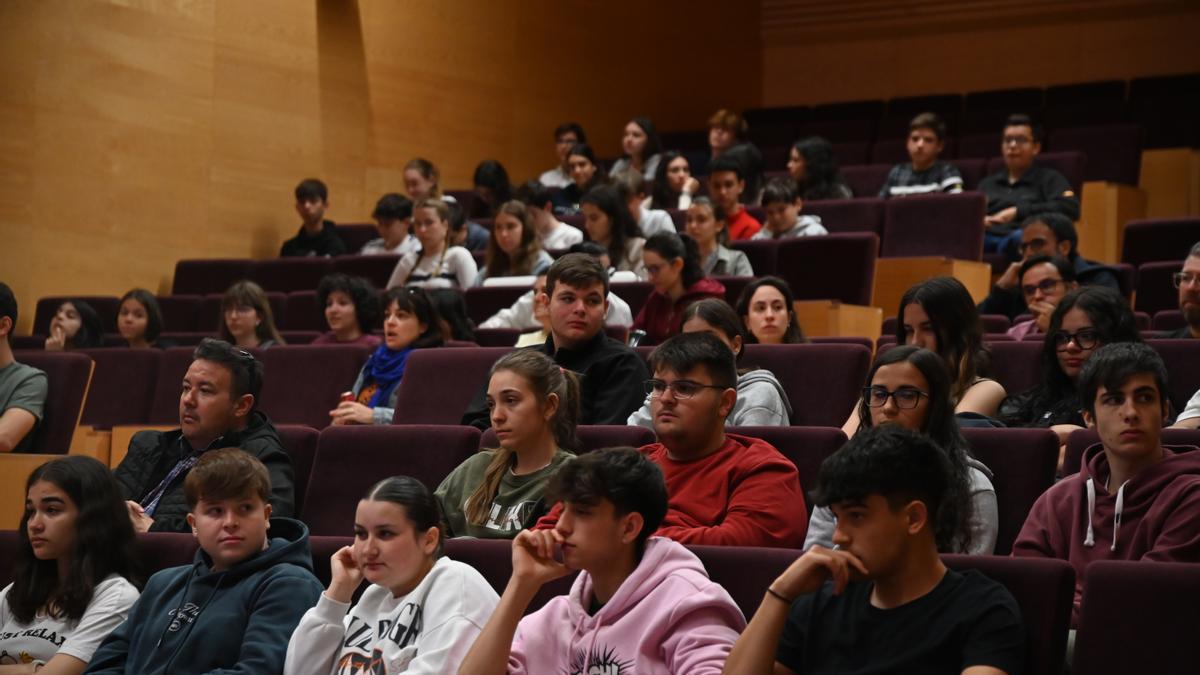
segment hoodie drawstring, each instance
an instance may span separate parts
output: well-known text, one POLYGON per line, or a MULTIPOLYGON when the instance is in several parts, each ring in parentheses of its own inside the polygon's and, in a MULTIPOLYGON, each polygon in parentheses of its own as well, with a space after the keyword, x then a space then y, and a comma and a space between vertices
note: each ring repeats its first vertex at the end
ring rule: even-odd
POLYGON ((1094 535, 1092 515, 1095 507, 1095 492, 1094 479, 1089 477, 1086 483, 1086 487, 1088 502, 1087 514, 1088 518, 1087 529, 1085 538, 1083 545, 1087 547, 1094 547, 1094 535))
POLYGON ((1129 481, 1125 481, 1119 488, 1116 497, 1114 519, 1114 526, 1112 544, 1110 550, 1116 552, 1120 523, 1121 525, 1123 506, 1123 497, 1124 489, 1129 481))

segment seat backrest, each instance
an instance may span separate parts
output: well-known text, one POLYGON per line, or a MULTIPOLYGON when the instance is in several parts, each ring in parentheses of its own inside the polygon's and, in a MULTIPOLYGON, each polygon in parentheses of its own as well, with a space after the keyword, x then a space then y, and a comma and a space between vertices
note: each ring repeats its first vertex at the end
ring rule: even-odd
POLYGON ((1180 310, 1163 310, 1155 313, 1152 322, 1152 329, 1156 331, 1174 331, 1182 328, 1187 325, 1182 313, 1180 310))
MULTIPOLYGON (((1 529, 0 534, 0 589, 13 581, 16 561, 21 544, 18 529, 1 529)), ((17 523, 5 524, 11 527, 16 527, 17 523)))
POLYGON ((344 535, 353 531, 355 505, 373 484, 388 476, 407 475, 421 481, 431 492, 455 468, 478 450, 479 430, 467 426, 404 425, 330 426, 321 431, 301 516, 313 533, 321 535, 344 535))
POLYGON ((1106 181, 1135 186, 1139 182, 1144 131, 1139 124, 1110 124, 1103 123, 1093 126, 1079 126, 1053 129, 1046 140, 1047 149, 1054 152, 1075 151, 1083 153, 1087 158, 1083 178, 1087 181, 1106 181))
POLYGON ((1019 533, 1032 506, 1039 496, 1054 484, 1059 448, 1058 436, 1048 429, 963 428, 962 432, 967 441, 973 456, 988 467, 992 474, 991 481, 996 495, 998 511, 998 531, 994 554, 1008 556, 1016 537, 1019 533))
POLYGON ((47 378, 47 395, 41 420, 34 430, 33 453, 67 455, 75 429, 80 422, 82 410, 87 397, 93 373, 94 363, 90 357, 79 352, 14 351, 15 360, 43 371, 47 378))
POLYGON ((250 278, 253 261, 248 259, 188 259, 176 261, 172 289, 172 295, 190 294, 201 295, 216 293, 222 293, 230 286, 237 281, 250 278))
POLYGON ((952 161, 951 163, 958 168, 963 180, 964 189, 969 190, 975 190, 980 182, 987 174, 987 160, 980 158, 964 158, 952 161))
POLYGON ((846 443, 847 438, 840 428, 830 427, 730 427, 727 432, 761 439, 772 445, 796 465, 802 489, 804 490, 806 507, 811 513, 812 507, 811 495, 817 486, 820 466, 823 461, 846 443))
POLYGON ((303 502, 310 480, 319 437, 319 430, 301 425, 280 424, 275 426, 279 436, 282 446, 291 460, 294 477, 295 513, 301 513, 303 509, 303 502))
POLYGON ((82 423, 101 429, 106 429, 116 425, 148 423, 154 388, 163 358, 162 351, 155 349, 108 348, 108 349, 79 350, 92 359, 95 365, 89 396, 83 410, 82 423))
POLYGON ((824 227, 831 233, 867 232, 882 236, 884 213, 884 200, 871 196, 851 199, 804 201, 803 206, 803 213, 819 216, 824 227))
POLYGON ((337 406, 342 393, 350 390, 358 373, 369 356, 369 350, 361 345, 276 346, 263 353, 264 373, 260 407, 275 423, 306 425, 315 428, 322 428, 330 424, 329 411, 337 406))
MULTIPOLYGON (((597 449, 613 447, 629 447, 638 448, 655 442, 656 438, 653 430, 639 426, 616 425, 579 425, 576 430, 576 434, 582 447, 582 452, 590 452, 597 449)), ((494 429, 490 428, 484 431, 480 439, 479 449, 495 448, 499 446, 494 429)))
POLYGON ((100 320, 104 332, 113 332, 116 327, 116 320, 119 308, 119 298, 112 296, 93 296, 82 295, 78 296, 53 296, 43 297, 39 299, 36 306, 32 334, 49 335, 49 325, 58 307, 66 300, 77 300, 85 302, 95 310, 100 320))
POLYGON ((1192 339, 1152 339, 1147 341, 1161 356, 1169 375, 1167 384, 1169 398, 1176 412, 1184 410, 1193 394, 1200 389, 1200 340, 1192 339))
POLYGON ((870 365, 871 351, 863 346, 854 344, 818 344, 772 345, 753 344, 746 346, 740 365, 744 367, 756 366, 771 371, 783 386, 792 408, 791 421, 792 426, 841 426, 858 398, 870 365))
MULTIPOLYGON (((985 159, 1000 156, 1002 135, 998 125, 993 125, 990 130, 961 135, 957 138, 957 156, 961 159, 985 159)), ((1001 125, 1008 114, 1003 112, 1000 116, 1001 125)))
POLYGON ((344 243, 348 253, 354 254, 359 252, 365 244, 378 237, 379 233, 376 225, 368 223, 342 223, 335 226, 338 235, 344 243))
POLYGON ((850 188, 853 195, 857 197, 873 197, 877 196, 892 167, 892 163, 876 163, 874 164, 843 165, 841 171, 843 177, 850 188))
POLYGON ((1042 378, 1042 366, 1041 357, 1042 343, 1038 341, 1014 341, 1010 342, 988 342, 991 353, 991 367, 989 376, 998 381, 1009 395, 1018 394, 1038 384, 1042 378))
POLYGON ((374 286, 378 288, 385 288, 400 256, 387 254, 379 255, 357 255, 339 256, 333 259, 335 272, 366 278, 374 286))
POLYGON ((916 195, 900 199, 891 199, 886 202, 881 255, 887 257, 940 256, 962 260, 981 261, 983 241, 983 221, 987 201, 981 193, 965 192, 958 194, 916 195))
POLYGON ((137 546, 143 574, 147 577, 163 569, 192 564, 198 545, 195 536, 189 533, 161 532, 149 532, 137 534, 137 546))
POLYGON ((530 287, 520 286, 481 286, 467 289, 463 295, 468 314, 473 321, 478 324, 483 322, 500 310, 510 307, 516 300, 529 291, 530 287))
POLYGON ((498 358, 512 350, 505 347, 477 347, 452 349, 418 349, 410 354, 396 400, 394 424, 458 424, 476 392, 483 386, 492 366, 498 358))
MULTIPOLYGON (((480 572, 497 593, 501 595, 512 574, 512 543, 508 540, 496 540, 461 538, 456 538, 445 541, 444 552, 447 557, 469 565, 480 572)), ((544 584, 538 591, 527 607, 526 615, 535 612, 556 596, 567 594, 577 575, 576 571, 565 576, 544 584)))
POLYGON ((1188 217, 1133 220, 1126 223, 1122 241, 1121 262, 1140 266, 1146 263, 1157 262, 1177 262, 1177 272, 1190 249, 1200 238, 1200 218, 1188 217))
POLYGON ((1196 672, 1196 598, 1200 596, 1200 564, 1147 561, 1095 561, 1085 571, 1085 592, 1082 598, 1072 671, 1083 673, 1175 673, 1196 672))
POLYGON ((778 548, 692 545, 688 547, 702 562, 711 580, 720 585, 728 592, 748 621, 753 616, 764 596, 768 586, 802 554, 800 550, 778 548))
POLYGON ((610 292, 625 301, 630 307, 632 315, 636 317, 653 290, 653 286, 649 282, 637 281, 635 282, 615 282, 610 284, 610 292))
POLYGON ((796 300, 837 300, 844 303, 867 306, 871 304, 876 264, 881 239, 873 233, 855 232, 812 237, 800 237, 779 241, 777 274, 788 282, 796 300))
MULTIPOLYGON (((1173 286, 1172 276, 1182 268, 1182 260, 1144 263, 1138 268, 1137 281, 1137 289, 1134 306, 1137 310, 1153 314, 1163 311, 1174 310, 1178 311, 1178 290, 1173 286)), ((1196 226, 1200 229, 1200 220, 1196 226)))
POLYGON ((512 347, 517 341, 523 331, 517 328, 477 328, 475 331, 475 341, 479 346, 486 347, 512 347))
POLYGON ((729 247, 745 254, 756 276, 766 276, 775 274, 778 267, 778 243, 774 240, 741 240, 729 243, 729 247))
POLYGON ((199 295, 170 295, 156 297, 163 317, 163 331, 180 332, 197 330, 197 319, 203 297, 199 295))
MULTIPOLYGON (((1099 435, 1095 429, 1079 429, 1070 434, 1067 441, 1062 470, 1062 476, 1069 476, 1079 472, 1085 451, 1100 442, 1099 435)), ((1161 432, 1161 442, 1163 446, 1177 452, 1187 452, 1200 447, 1200 429, 1164 428, 1161 432)))
POLYGON ((323 277, 333 272, 334 267, 331 259, 324 257, 306 257, 302 258, 281 258, 256 261, 251 270, 252 279, 267 291, 288 292, 302 290, 315 290, 323 277))
POLYGON ((314 331, 323 332, 328 330, 328 325, 324 317, 324 307, 319 304, 318 296, 316 291, 305 290, 288 293, 284 313, 284 320, 278 325, 281 330, 296 331, 314 331))

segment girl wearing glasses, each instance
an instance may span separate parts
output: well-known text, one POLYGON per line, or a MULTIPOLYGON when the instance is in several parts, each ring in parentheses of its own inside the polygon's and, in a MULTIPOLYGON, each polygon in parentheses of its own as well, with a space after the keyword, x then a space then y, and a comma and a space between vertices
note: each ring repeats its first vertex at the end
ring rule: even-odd
POLYGON ((230 286, 222 298, 221 307, 222 317, 219 327, 219 338, 243 349, 266 349, 273 346, 286 344, 276 328, 269 299, 263 289, 256 283, 249 281, 239 281, 230 286))
MULTIPOLYGON (((930 351, 913 345, 892 348, 878 356, 867 379, 859 405, 854 416, 858 418, 856 428, 892 424, 926 434, 946 452, 954 469, 955 479, 937 516, 935 531, 939 552, 989 555, 993 552, 998 530, 998 510, 995 492, 986 466, 968 454, 966 442, 960 433, 951 396, 953 385, 942 358, 930 351)), ((804 548, 818 544, 832 549, 835 519, 829 507, 817 507, 811 516, 804 548)))
POLYGON ((720 282, 707 276, 701 266, 696 242, 690 236, 663 232, 650 237, 645 243, 642 254, 645 268, 654 289, 635 318, 632 329, 645 331, 646 335, 641 344, 657 345, 679 332, 680 318, 688 305, 705 298, 723 298, 725 288, 720 282))

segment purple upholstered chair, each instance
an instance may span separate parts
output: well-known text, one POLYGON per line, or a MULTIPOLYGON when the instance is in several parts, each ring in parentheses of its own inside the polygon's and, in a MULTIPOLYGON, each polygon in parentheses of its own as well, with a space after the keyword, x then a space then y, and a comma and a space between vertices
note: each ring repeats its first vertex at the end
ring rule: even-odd
POLYGON ((356 377, 369 355, 369 350, 359 345, 276 346, 263 352, 264 378, 259 406, 276 424, 299 424, 321 429, 330 423, 329 411, 338 406, 340 394, 351 389, 356 377))
POLYGON ((820 217, 824 227, 831 233, 867 232, 882 236, 884 215, 884 201, 872 195, 853 199, 804 201, 802 212, 820 217))
POLYGON ((840 427, 859 395, 870 366, 871 351, 861 345, 849 344, 815 344, 773 345, 751 344, 746 346, 741 362, 742 367, 757 366, 771 371, 778 379, 786 392, 792 407, 791 424, 795 426, 829 426, 840 427))
POLYGON ((983 235, 982 225, 986 203, 984 197, 976 192, 947 195, 921 195, 888 200, 886 206, 881 255, 887 257, 942 256, 964 260, 980 260, 982 255, 983 235))
POLYGON ((222 293, 235 282, 249 277, 253 261, 248 259, 189 259, 176 262, 171 294, 176 295, 190 294, 195 295, 202 295, 214 293, 222 293))
POLYGON ((315 290, 323 277, 333 272, 334 266, 331 259, 323 257, 307 257, 303 258, 284 258, 255 261, 251 271, 252 278, 266 291, 288 292, 302 290, 315 290))
MULTIPOLYGON (((1084 452, 1100 442, 1099 435, 1095 429, 1081 429, 1072 432, 1068 437, 1063 463, 1062 476, 1069 476, 1080 471, 1084 452)), ((1200 447, 1200 430, 1192 429, 1162 428, 1161 442, 1164 446, 1178 452, 1188 452, 1200 447)))
POLYGON ((1032 505, 1040 495, 1053 485, 1057 464, 1059 445, 1057 434, 1047 429, 1015 429, 963 428, 963 432, 973 456, 988 467, 993 474, 991 479, 998 502, 999 527, 994 553, 998 555, 1008 555, 1032 505))
POLYGON ((876 260, 879 249, 879 237, 872 233, 857 232, 813 237, 800 237, 780 241, 778 245, 779 275, 787 281, 797 300, 837 300, 848 304, 871 305, 876 260))
POLYGON ((384 254, 382 255, 359 255, 339 256, 333 259, 335 272, 341 273, 353 276, 360 276, 365 278, 378 288, 385 288, 400 256, 384 254))
POLYGON ((47 375, 48 391, 41 421, 34 430, 33 453, 64 455, 69 451, 72 436, 80 420, 84 403, 87 397, 94 367, 92 359, 83 353, 72 352, 22 351, 13 353, 17 361, 41 370, 47 375))
POLYGON ((82 423, 101 429, 107 429, 117 425, 147 423, 156 380, 163 357, 162 351, 154 349, 107 348, 80 351, 92 359, 95 365, 89 396, 83 410, 82 423))
POLYGON ((305 290, 288 293, 285 306, 284 319, 279 325, 280 329, 292 331, 312 331, 323 332, 329 329, 324 316, 324 307, 320 305, 316 291, 305 290))
POLYGON ((1189 250, 1200 238, 1200 218, 1164 218, 1135 220, 1126 224, 1122 246, 1121 262, 1137 265, 1154 262, 1177 262, 1180 268, 1189 250))
POLYGON ((280 424, 275 426, 280 438, 281 444, 291 460, 294 478, 294 491, 295 513, 302 513, 304 500, 311 475, 318 443, 319 431, 309 426, 280 424))
POLYGON ((405 375, 399 386, 395 410, 394 424, 458 424, 475 394, 484 383, 491 368, 497 359, 512 350, 504 347, 477 347, 454 349, 418 349, 411 354, 407 363, 405 375))

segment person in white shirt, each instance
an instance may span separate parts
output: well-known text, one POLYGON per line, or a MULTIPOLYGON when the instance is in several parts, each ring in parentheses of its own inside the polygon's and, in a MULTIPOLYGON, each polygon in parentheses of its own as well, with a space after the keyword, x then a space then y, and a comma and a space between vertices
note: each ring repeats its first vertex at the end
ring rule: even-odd
POLYGON ((363 255, 375 255, 384 254, 403 255, 420 249, 419 241, 410 233, 412 210, 412 202, 401 194, 389 193, 382 196, 376 204, 372 217, 375 221, 380 237, 369 241, 359 252, 363 255))
POLYGON ((528 181, 517 190, 516 197, 527 206, 543 250, 552 251, 561 251, 583 241, 583 232, 574 226, 561 222, 555 217, 551 190, 537 181, 528 181))
POLYGON ((623 156, 614 163, 609 172, 611 177, 630 170, 640 175, 647 181, 653 181, 660 161, 662 148, 660 139, 652 122, 647 117, 635 117, 626 124, 623 130, 622 141, 623 156))
POLYGON ((632 217, 637 223, 644 237, 648 238, 657 234, 665 232, 674 234, 678 233, 673 220, 668 212, 658 209, 644 208, 645 192, 645 182, 640 174, 630 169, 613 175, 613 184, 619 191, 632 217))
POLYGON ((554 131, 555 145, 555 151, 559 161, 559 165, 542 173, 537 181, 547 188, 564 188, 573 183, 566 162, 568 152, 573 145, 587 142, 586 134, 581 126, 574 122, 568 122, 558 126, 554 131))
MULTIPOLYGON (((514 328, 530 331, 545 327, 537 314, 537 297, 545 293, 546 281, 546 274, 544 273, 537 277, 532 289, 518 298, 511 306, 500 310, 480 324, 478 328, 514 328)), ((623 300, 609 291, 607 297, 609 304, 604 321, 607 326, 626 327, 632 325, 633 319, 630 306, 623 300)), ((585 245, 574 247, 568 252, 591 252, 583 249, 585 245)))
POLYGON ((450 246, 449 208, 444 201, 436 199, 424 199, 417 202, 414 208, 414 232, 421 245, 420 252, 410 252, 400 258, 387 284, 388 289, 400 286, 420 286, 430 288, 444 287, 465 289, 469 287, 478 273, 477 265, 471 253, 464 246, 450 246))

